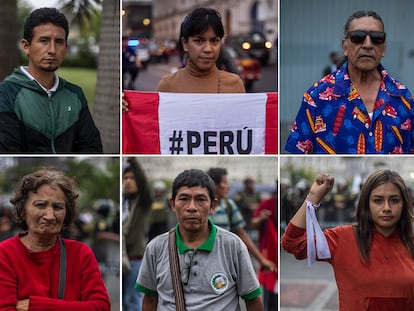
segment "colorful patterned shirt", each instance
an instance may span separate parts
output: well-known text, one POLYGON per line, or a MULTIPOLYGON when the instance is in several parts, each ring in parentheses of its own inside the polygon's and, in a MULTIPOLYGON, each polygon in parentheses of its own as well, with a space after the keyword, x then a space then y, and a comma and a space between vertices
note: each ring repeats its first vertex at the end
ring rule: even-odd
POLYGON ((324 77, 305 92, 300 109, 295 120, 289 137, 284 148, 289 152, 294 153, 339 154, 397 154, 414 152, 414 132, 412 131, 414 119, 414 102, 410 91, 404 86, 391 77, 381 65, 377 67, 383 78, 376 99, 374 110, 370 116, 356 88, 350 80, 347 71, 347 62, 337 71, 324 77))

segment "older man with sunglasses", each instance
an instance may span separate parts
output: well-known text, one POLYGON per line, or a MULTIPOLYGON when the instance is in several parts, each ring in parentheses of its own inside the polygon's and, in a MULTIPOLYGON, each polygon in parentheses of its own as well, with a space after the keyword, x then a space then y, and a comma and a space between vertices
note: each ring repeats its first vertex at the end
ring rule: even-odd
POLYGON ((284 148, 291 153, 346 154, 397 154, 414 152, 414 135, 412 130, 414 117, 414 103, 410 91, 403 85, 390 76, 379 62, 385 54, 386 48, 386 36, 382 19, 377 13, 370 11, 358 11, 349 17, 345 26, 344 37, 341 42, 344 55, 344 63, 339 66, 337 71, 324 77, 305 92, 300 109, 294 122, 291 133, 284 148))

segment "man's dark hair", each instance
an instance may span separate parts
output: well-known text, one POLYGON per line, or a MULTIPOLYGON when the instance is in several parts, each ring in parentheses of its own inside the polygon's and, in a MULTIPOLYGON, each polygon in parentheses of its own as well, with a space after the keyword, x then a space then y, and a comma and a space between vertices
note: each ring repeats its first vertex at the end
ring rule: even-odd
POLYGON ((134 168, 131 165, 127 165, 129 166, 124 167, 122 174, 122 176, 126 176, 124 175, 128 173, 133 173, 135 175, 136 173, 134 168))
POLYGON ((337 54, 339 53, 335 51, 332 51, 331 53, 330 51, 329 58, 333 58, 340 55, 337 54))
POLYGON ((122 173, 123 179, 127 173, 131 173, 134 177, 138 192, 139 193, 129 195, 129 197, 133 197, 138 196, 138 206, 143 209, 151 206, 152 202, 151 192, 150 185, 147 178, 146 174, 141 166, 138 162, 136 158, 131 157, 127 159, 128 165, 125 166, 122 173))
POLYGON ((201 170, 195 169, 189 169, 191 170, 186 170, 181 173, 177 176, 173 182, 172 189, 172 198, 174 201, 178 191, 181 187, 195 187, 199 186, 207 189, 212 203, 215 199, 215 185, 213 181, 208 174, 201 170))
POLYGON ((224 168, 210 168, 207 172, 207 173, 213 180, 216 185, 220 183, 222 179, 222 177, 228 175, 228 173, 226 169, 224 168))
POLYGON ((383 29, 384 29, 384 25, 383 21, 379 15, 375 12, 373 11, 369 11, 361 10, 354 13, 350 16, 348 18, 344 27, 344 37, 346 38, 348 35, 349 30, 351 22, 356 19, 358 19, 364 17, 372 17, 377 20, 382 24, 383 29))
POLYGON ((69 27, 68 22, 64 14, 55 8, 40 8, 33 11, 27 18, 25 22, 24 27, 23 38, 31 43, 33 36, 33 29, 37 26, 44 24, 51 23, 56 26, 63 28, 66 34, 65 39, 67 41, 69 33, 69 27))

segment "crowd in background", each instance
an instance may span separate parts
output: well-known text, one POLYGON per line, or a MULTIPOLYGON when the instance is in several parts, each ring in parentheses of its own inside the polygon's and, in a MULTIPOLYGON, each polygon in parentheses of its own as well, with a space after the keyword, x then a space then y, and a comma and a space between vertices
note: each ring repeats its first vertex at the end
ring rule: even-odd
MULTIPOLYGON (((353 223, 355 219, 355 208, 359 193, 352 189, 352 185, 345 180, 340 178, 335 181, 334 189, 329 193, 321 203, 321 207, 316 211, 319 222, 322 228, 330 228, 341 225, 353 223)), ((280 184, 280 198, 281 228, 282 232, 287 225, 292 217, 308 195, 311 184, 306 178, 301 178, 299 181, 292 185, 289 180, 282 180, 280 184)))

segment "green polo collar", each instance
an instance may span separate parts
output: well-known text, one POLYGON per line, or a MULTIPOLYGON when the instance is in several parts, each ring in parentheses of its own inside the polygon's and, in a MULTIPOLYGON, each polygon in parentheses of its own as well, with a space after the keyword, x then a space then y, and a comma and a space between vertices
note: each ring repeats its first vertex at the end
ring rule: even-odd
MULTIPOLYGON (((208 223, 208 225, 211 230, 208 239, 201 245, 196 249, 198 250, 202 250, 211 252, 213 248, 217 233, 217 228, 209 218, 208 223)), ((184 251, 191 250, 183 241, 180 236, 178 228, 178 223, 176 226, 176 240, 177 248, 180 254, 186 253, 184 251)))

